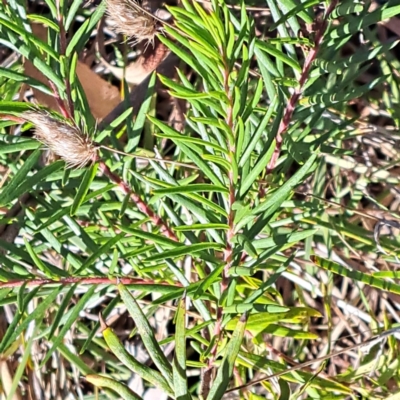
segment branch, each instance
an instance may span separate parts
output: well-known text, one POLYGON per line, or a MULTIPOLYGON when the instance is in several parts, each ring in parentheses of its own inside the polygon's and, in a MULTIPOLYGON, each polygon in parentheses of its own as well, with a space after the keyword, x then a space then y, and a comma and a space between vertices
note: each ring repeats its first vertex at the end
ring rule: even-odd
POLYGON ((339 0, 332 0, 332 1, 327 10, 323 20, 319 22, 319 25, 316 31, 315 37, 314 46, 309 52, 304 62, 298 86, 291 95, 285 109, 284 114, 275 139, 276 141, 276 146, 267 167, 267 173, 271 173, 275 167, 281 151, 283 140, 283 136, 288 129, 294 113, 295 108, 303 92, 304 85, 307 81, 312 64, 316 58, 328 25, 327 21, 329 16, 335 8, 339 0))
POLYGON ((179 241, 175 234, 164 220, 160 217, 142 200, 140 196, 133 191, 119 176, 113 173, 103 161, 99 160, 99 167, 102 172, 112 181, 117 184, 124 193, 129 196, 136 205, 140 212, 148 216, 155 226, 159 227, 162 234, 168 238, 175 241, 179 241))
MULTIPOLYGON (((23 286, 34 287, 48 285, 68 285, 72 284, 91 285, 113 284, 116 285, 120 283, 127 285, 139 285, 143 286, 148 285, 155 285, 154 281, 142 279, 125 277, 66 277, 68 278, 52 279, 21 279, 11 280, 7 282, 0 282, 0 289, 7 288, 14 288, 23 286)), ((168 283, 161 282, 156 285, 168 286, 172 286, 168 283)), ((176 286, 181 286, 178 282, 176 286)))

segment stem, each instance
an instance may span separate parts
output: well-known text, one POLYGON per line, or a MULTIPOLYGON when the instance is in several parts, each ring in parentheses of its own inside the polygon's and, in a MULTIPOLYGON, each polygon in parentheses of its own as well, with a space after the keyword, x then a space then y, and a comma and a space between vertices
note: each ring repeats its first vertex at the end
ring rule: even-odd
MULTIPOLYGON (((67 41, 66 34, 63 17, 63 14, 60 9, 60 0, 56 0, 57 14, 57 22, 59 27, 60 33, 60 55, 65 56, 67 45, 67 41)), ((71 86, 70 81, 68 76, 66 76, 65 79, 66 91, 70 117, 74 117, 74 104, 72 99, 71 90, 71 86)))
POLYGON ((51 88, 52 89, 55 100, 58 106, 60 111, 64 118, 71 120, 73 120, 73 118, 70 112, 66 107, 58 92, 58 90, 54 83, 52 81, 48 80, 49 85, 51 88))
POLYGON ((156 214, 141 198, 138 194, 137 194, 117 175, 113 173, 103 161, 99 160, 99 167, 103 174, 107 176, 111 181, 118 185, 125 195, 129 195, 132 200, 136 205, 140 212, 148 216, 155 226, 159 227, 163 235, 170 239, 178 242, 179 240, 175 234, 163 219, 156 214))
POLYGON ((285 109, 284 114, 275 139, 276 145, 270 161, 267 167, 267 173, 271 173, 275 167, 281 151, 283 140, 283 136, 288 129, 293 116, 296 105, 303 92, 304 86, 307 81, 312 64, 316 58, 328 25, 327 21, 329 16, 335 8, 339 0, 332 0, 326 12, 323 20, 319 22, 319 26, 316 30, 314 46, 309 52, 304 62, 302 71, 299 80, 299 84, 290 97, 285 109))
MULTIPOLYGON (((228 205, 228 212, 227 223, 229 227, 226 235, 227 243, 223 253, 225 265, 222 275, 222 280, 220 285, 221 293, 228 289, 230 281, 228 274, 234 260, 233 255, 233 245, 232 241, 235 234, 235 228, 234 224, 235 212, 232 205, 236 202, 235 186, 233 170, 231 169, 228 173, 229 186, 228 205)), ((211 374, 214 367, 214 363, 217 356, 218 346, 222 333, 222 320, 223 316, 222 311, 222 307, 217 307, 216 314, 216 320, 214 328, 214 335, 218 338, 215 342, 214 346, 211 351, 211 356, 208 360, 208 364, 205 370, 204 375, 206 376, 211 374)), ((221 49, 225 62, 223 74, 224 74, 224 89, 228 99, 228 107, 225 120, 233 135, 234 130, 233 111, 233 100, 231 91, 229 88, 229 75, 230 73, 228 63, 223 49, 221 49)), ((229 145, 229 161, 232 166, 236 151, 236 147, 233 140, 229 145)))
MULTIPOLYGON (((40 286, 57 284, 58 285, 64 285, 77 284, 88 285, 117 284, 121 283, 125 285, 152 285, 155 283, 153 281, 149 280, 134 278, 124 277, 103 277, 71 277, 56 279, 31 279, 33 280, 25 279, 11 280, 7 282, 0 282, 0 289, 7 288, 13 288, 20 287, 24 285, 31 287, 35 287, 40 286)), ((164 283, 156 283, 159 285, 169 285, 168 283, 164 283)), ((176 286, 181 286, 178 282, 176 286)))

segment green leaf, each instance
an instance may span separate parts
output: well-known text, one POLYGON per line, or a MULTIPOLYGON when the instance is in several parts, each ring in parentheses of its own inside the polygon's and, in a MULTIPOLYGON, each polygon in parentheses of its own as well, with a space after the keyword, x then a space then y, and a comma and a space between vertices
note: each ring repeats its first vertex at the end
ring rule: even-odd
POLYGON ((348 102, 352 100, 361 96, 370 91, 375 87, 385 82, 387 78, 383 76, 375 79, 371 82, 361 86, 348 88, 346 91, 338 92, 333 89, 330 93, 321 93, 314 95, 302 98, 298 103, 304 106, 317 106, 321 108, 327 108, 332 105, 339 103, 348 102))
POLYGON ((251 170, 251 171, 246 177, 240 186, 239 198, 242 198, 263 170, 265 170, 269 162, 274 151, 273 145, 268 148, 268 146, 259 157, 256 163, 251 170))
MULTIPOLYGON (((278 324, 283 322, 297 324, 306 320, 311 317, 319 317, 321 316, 319 312, 313 309, 306 307, 292 307, 289 311, 285 312, 276 312, 272 313, 268 312, 259 312, 255 314, 251 314, 248 319, 246 327, 246 330, 250 331, 253 335, 257 335, 263 331, 271 324, 278 324)), ((234 318, 226 324, 226 329, 231 330, 235 329, 238 319, 239 318, 234 318)))
POLYGON ((2 191, 0 195, 0 205, 3 206, 10 202, 18 196, 14 196, 15 191, 21 184, 26 183, 26 179, 28 174, 33 167, 37 162, 40 156, 41 151, 38 149, 32 153, 15 175, 12 180, 2 191))
MULTIPOLYGON (((91 331, 83 345, 80 350, 80 354, 84 354, 87 349, 90 345, 93 339, 97 333, 100 326, 100 321, 97 321, 96 323, 91 330, 91 331)), ((107 305, 102 312, 102 314, 103 318, 107 317, 115 308, 120 301, 120 300, 119 296, 115 296, 107 305)))
POLYGON ((220 229, 227 230, 229 229, 229 225, 225 224, 215 223, 211 223, 207 224, 198 224, 186 225, 178 226, 174 227, 174 231, 180 232, 185 231, 205 230, 210 229, 220 229))
POLYGON ((62 343, 60 343, 57 350, 61 353, 63 357, 76 367, 79 372, 83 374, 93 374, 96 372, 90 368, 85 361, 70 350, 69 350, 67 346, 62 343))
POLYGON ((183 246, 177 248, 172 250, 168 250, 156 255, 150 257, 145 261, 149 262, 167 259, 168 258, 173 258, 180 257, 185 255, 194 254, 207 250, 213 249, 217 250, 221 250, 225 247, 221 244, 210 242, 204 243, 199 243, 183 246))
POLYGON ((7 154, 15 152, 19 152, 29 150, 35 150, 41 146, 40 142, 36 140, 29 139, 23 138, 24 139, 13 137, 8 137, 8 135, 1 135, 0 140, 3 140, 4 146, 0 148, 0 154, 7 154), (16 142, 14 143, 7 143, 8 140, 16 142))
POLYGON ((13 70, 0 67, 0 76, 3 77, 7 78, 16 82, 22 82, 42 92, 51 96, 55 95, 54 94, 52 90, 50 89, 44 84, 37 80, 33 78, 31 78, 13 70))
POLYGON ((56 32, 59 33, 59 26, 53 21, 41 15, 35 14, 29 14, 27 17, 27 19, 34 22, 35 23, 39 23, 50 28, 56 32))
POLYGON ((182 298, 177 309, 175 328, 175 354, 173 362, 173 386, 176 399, 187 400, 191 399, 190 393, 188 387, 186 372, 186 347, 185 318, 186 314, 185 303, 185 298, 182 298))
POLYGON ((58 348, 59 344, 63 341, 66 333, 71 327, 73 323, 75 323, 79 315, 79 314, 90 300, 96 289, 96 286, 91 286, 87 291, 80 299, 74 307, 63 327, 60 330, 57 337, 53 340, 53 344, 49 351, 48 351, 41 364, 41 366, 45 365, 45 364, 49 359, 54 351, 58 348))
POLYGON ((69 305, 70 301, 74 295, 78 284, 74 284, 64 296, 63 300, 57 311, 57 312, 52 321, 52 325, 50 331, 48 335, 48 340, 51 340, 53 336, 55 331, 59 328, 59 324, 67 309, 69 305))
POLYGON ((217 371, 217 375, 211 387, 207 400, 218 400, 222 398, 231 380, 236 359, 238 355, 243 340, 246 327, 247 315, 244 313, 238 322, 230 340, 225 349, 223 358, 220 366, 217 371))
POLYGON ((318 340, 320 336, 317 334, 302 330, 297 330, 284 327, 274 324, 269 324, 260 334, 270 334, 274 336, 290 338, 301 340, 318 340))
POLYGON ((88 192, 91 185, 97 173, 98 167, 98 163, 95 163, 86 171, 84 177, 80 186, 79 187, 77 194, 74 199, 74 201, 71 207, 70 214, 71 216, 75 215, 80 206, 82 205, 88 192))
MULTIPOLYGON (((329 35, 332 39, 336 39, 342 37, 346 35, 351 35, 356 33, 369 26, 396 16, 400 14, 400 5, 396 5, 391 7, 384 7, 386 6, 379 7, 374 11, 368 13, 364 18, 360 18, 355 16, 351 18, 350 22, 345 23, 341 24, 330 31, 329 35)), ((327 44, 328 45, 332 44, 330 40, 327 44)))
POLYGON ((126 152, 130 152, 135 150, 139 144, 140 138, 140 133, 143 129, 145 125, 147 115, 150 110, 152 103, 153 95, 155 90, 157 77, 155 73, 153 73, 149 81, 148 87, 146 92, 145 101, 141 105, 136 118, 135 122, 131 131, 128 130, 128 141, 125 150, 126 152))
POLYGON ((121 398, 125 400, 144 400, 134 392, 127 386, 113 379, 104 376, 98 375, 86 375, 85 379, 97 387, 101 387, 108 388, 112 389, 121 398))
POLYGON ((69 9, 66 20, 65 21, 65 30, 68 31, 73 21, 78 10, 81 5, 81 0, 73 0, 72 4, 69 7, 69 9))
POLYGON ((3 114, 10 114, 18 116, 22 113, 26 111, 32 110, 32 106, 29 104, 24 102, 12 101, 0 101, 0 112, 3 114))
POLYGON ((265 304, 251 303, 253 304, 245 303, 239 303, 241 304, 236 304, 229 306, 223 307, 223 313, 235 313, 233 314, 242 313, 249 311, 258 312, 266 312, 271 314, 278 313, 282 313, 290 311, 290 308, 282 306, 275 304, 265 304))
MULTIPOLYGON (((188 136, 180 135, 176 133, 172 129, 168 132, 174 132, 172 133, 164 133, 162 134, 156 133, 156 136, 168 139, 179 142, 179 141, 190 144, 194 144, 206 147, 209 147, 224 154, 228 154, 228 153, 225 149, 218 145, 212 142, 207 142, 201 139, 188 136)), ((162 128, 166 126, 161 124, 159 125, 160 129, 164 129, 162 128)), ((153 119, 152 122, 154 122, 153 119)))
POLYGON ((40 155, 41 150, 37 149, 25 162, 14 177, 10 184, 6 186, 0 195, 0 205, 6 205, 24 193, 29 191, 48 177, 48 176, 61 169, 64 163, 63 161, 58 161, 47 166, 33 175, 29 177, 28 173, 36 163, 40 155))
POLYGON ((309 16, 305 10, 314 6, 315 5, 319 4, 319 0, 309 0, 296 5, 295 1, 289 0, 280 0, 279 3, 284 4, 286 9, 290 9, 290 11, 286 12, 282 17, 269 28, 269 31, 274 31, 277 27, 285 22, 292 17, 297 16, 303 19, 306 23, 310 24, 315 20, 309 16))
POLYGON ((206 292, 211 285, 221 280, 221 274, 224 268, 225 268, 225 264, 222 263, 217 267, 203 280, 193 296, 194 300, 199 298, 206 292))
POLYGON ((102 17, 106 9, 106 2, 107 1, 103 0, 101 4, 97 6, 91 17, 85 21, 82 25, 76 32, 70 41, 67 47, 65 55, 68 57, 74 52, 79 53, 83 48, 92 33, 92 31, 96 25, 102 17))
POLYGON ((37 37, 22 27, 20 27, 10 21, 0 18, 0 25, 5 26, 19 35, 21 35, 27 43, 27 46, 35 45, 31 49, 32 53, 36 53, 35 48, 36 47, 40 49, 48 55, 52 57, 53 59, 58 61, 58 56, 57 52, 46 43, 42 41, 37 37))
POLYGON ((46 264, 42 262, 31 245, 25 237, 24 238, 24 242, 25 246, 33 261, 40 271, 42 271, 47 277, 52 279, 58 277, 57 273, 56 275, 55 273, 58 268, 54 267, 55 271, 47 266, 46 264))
POLYGON ((345 2, 342 4, 338 4, 332 12, 330 16, 329 15, 329 19, 334 19, 351 14, 356 13, 361 13, 367 5, 357 2, 345 2))
POLYGON ((98 259, 104 254, 108 256, 109 254, 109 250, 119 242, 120 242, 123 237, 125 236, 125 232, 122 232, 117 235, 111 238, 102 246, 95 251, 75 273, 76 274, 78 274, 84 271, 93 267, 93 263, 98 259))
POLYGON ((124 285, 119 284, 118 287, 122 300, 127 308, 128 311, 134 320, 144 345, 149 353, 152 360, 168 383, 171 388, 173 388, 172 368, 164 354, 145 315, 132 295, 124 285))
POLYGON ((254 240, 252 243, 255 249, 267 249, 277 245, 283 246, 284 249, 291 245, 293 243, 297 243, 306 238, 314 235, 319 229, 307 229, 307 230, 296 232, 291 232, 287 234, 277 234, 265 239, 254 240))
MULTIPOLYGON (((250 228, 249 232, 246 236, 250 238, 255 236, 264 226, 266 219, 274 213, 280 206, 284 200, 286 200, 290 193, 304 178, 312 169, 319 154, 314 153, 300 169, 276 191, 270 196, 268 196, 267 200, 253 209, 252 214, 256 215, 262 212, 263 216, 250 228)), ((238 223, 235 230, 239 230, 244 221, 243 219, 240 224, 238 223)))
MULTIPOLYGON (((331 60, 319 59, 314 62, 314 65, 318 66, 322 72, 329 72, 339 74, 345 73, 350 66, 360 64, 372 60, 381 54, 386 54, 392 49, 399 44, 399 41, 395 41, 393 42, 375 46, 371 48, 363 48, 346 58, 341 58, 337 60, 331 60)), ((315 73, 311 73, 311 76, 315 76, 315 73)))
POLYGON ((159 372, 154 370, 150 368, 144 364, 139 363, 132 355, 128 353, 119 340, 116 334, 108 326, 103 332, 104 338, 112 353, 127 367, 133 372, 160 389, 172 397, 173 392, 164 378, 159 372))
POLYGON ((153 192, 157 195, 172 194, 195 193, 200 192, 210 192, 229 193, 229 191, 226 187, 218 186, 210 184, 193 184, 186 186, 179 186, 171 188, 163 189, 158 189, 153 192))
POLYGON ((350 278, 362 283, 364 283, 370 286, 378 288, 388 292, 396 294, 400 294, 400 285, 392 282, 381 279, 370 274, 367 274, 357 270, 351 270, 335 262, 328 260, 324 260, 323 258, 316 256, 312 256, 311 258, 314 263, 318 266, 326 270, 342 276, 350 278))
POLYGON ((98 142, 102 141, 105 137, 110 135, 113 129, 115 129, 119 126, 125 121, 132 115, 133 109, 131 106, 130 108, 128 108, 120 115, 106 127, 100 132, 96 135, 96 141, 98 142))
POLYGON ((64 287, 60 286, 55 289, 44 299, 40 303, 32 312, 28 314, 26 318, 17 326, 14 327, 10 325, 0 344, 0 354, 4 352, 19 336, 23 331, 27 328, 31 321, 42 318, 51 306, 56 298, 61 292, 64 287))
POLYGON ((295 70, 299 72, 301 72, 301 68, 297 61, 285 54, 281 51, 275 47, 266 43, 267 42, 257 41, 257 47, 261 50, 271 55, 271 56, 275 57, 295 70))

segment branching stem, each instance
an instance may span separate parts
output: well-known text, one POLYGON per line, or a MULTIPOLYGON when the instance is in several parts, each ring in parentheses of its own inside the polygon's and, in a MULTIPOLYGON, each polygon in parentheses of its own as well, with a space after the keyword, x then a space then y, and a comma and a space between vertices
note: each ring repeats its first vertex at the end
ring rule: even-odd
MULTIPOLYGON (((122 277, 107 277, 103 276, 85 277, 78 277, 69 277, 57 279, 21 279, 11 280, 7 282, 0 282, 0 289, 7 288, 17 288, 25 285, 29 287, 35 287, 49 285, 66 285, 75 284, 88 285, 117 284, 121 283, 125 285, 154 285, 154 281, 136 278, 122 277)), ((166 283, 157 282, 157 285, 170 285, 166 283)), ((181 286, 178 282, 176 285, 181 286)))
MULTIPOLYGON (((228 289, 230 281, 229 276, 229 271, 234 261, 233 252, 233 245, 232 240, 235 234, 234 220, 235 216, 235 210, 232 208, 236 200, 234 176, 232 168, 228 173, 229 186, 228 203, 227 207, 228 215, 227 219, 228 229, 226 235, 227 242, 226 247, 224 250, 224 260, 225 266, 222 275, 222 280, 220 285, 221 293, 222 293, 228 289)), ((217 339, 211 351, 211 357, 209 358, 207 367, 203 373, 202 384, 203 395, 210 389, 206 385, 211 383, 211 378, 218 349, 218 344, 221 338, 222 332, 222 320, 223 316, 222 311, 222 307, 217 307, 216 312, 216 320, 213 334, 217 339)), ((225 57, 225 63, 223 72, 224 78, 224 89, 228 99, 228 108, 227 108, 225 121, 232 133, 234 132, 233 109, 233 100, 231 91, 229 87, 229 78, 230 72, 228 62, 225 57)), ((229 142, 229 154, 231 159, 229 161, 231 165, 233 164, 236 151, 235 141, 229 142)), ((225 56, 223 48, 221 50, 222 54, 225 56)))
POLYGON ((131 189, 126 182, 125 182, 117 175, 110 170, 106 164, 102 160, 98 160, 99 164, 99 167, 103 174, 107 176, 111 181, 118 185, 124 194, 129 195, 132 200, 136 205, 140 212, 148 216, 154 225, 160 228, 161 233, 168 238, 175 241, 179 241, 175 234, 163 219, 159 216, 142 200, 140 196, 131 189))
POLYGON ((278 160, 281 150, 283 142, 283 137, 288 129, 294 113, 295 108, 303 92, 304 86, 307 81, 312 64, 316 58, 320 48, 325 33, 328 25, 328 18, 335 8, 339 0, 332 0, 326 12, 323 20, 318 23, 315 35, 314 46, 308 53, 304 62, 298 86, 297 87, 292 94, 286 106, 283 117, 281 122, 275 139, 276 141, 276 146, 267 167, 267 173, 271 173, 274 169, 278 160))
MULTIPOLYGON (((59 32, 60 44, 60 54, 65 57, 67 46, 67 38, 64 23, 63 14, 60 5, 60 0, 56 0, 57 14, 57 21, 59 28, 60 34, 59 32)), ((71 88, 71 84, 68 76, 65 76, 65 82, 66 90, 69 113, 72 118, 74 115, 74 104, 72 99, 71 88)))

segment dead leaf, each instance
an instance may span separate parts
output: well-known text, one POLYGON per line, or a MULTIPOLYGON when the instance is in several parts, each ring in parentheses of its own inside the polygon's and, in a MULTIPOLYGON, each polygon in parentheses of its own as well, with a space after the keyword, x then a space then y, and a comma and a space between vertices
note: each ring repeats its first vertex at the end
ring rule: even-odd
MULTIPOLYGON (((84 63, 78 61, 76 73, 86 95, 88 103, 93 115, 97 119, 102 119, 112 111, 121 101, 119 90, 114 86, 102 78, 93 71, 84 63)), ((58 107, 55 98, 36 89, 32 88, 35 97, 40 105, 44 105, 50 108, 58 111, 58 107)), ((28 60, 25 60, 24 66, 26 75, 48 85, 47 78, 28 60)), ((35 36, 45 41, 47 37, 47 28, 39 24, 33 24, 32 29, 35 36)))
MULTIPOLYGON (((167 47, 156 38, 155 41, 154 47, 149 45, 140 57, 136 61, 131 63, 124 68, 112 66, 101 55, 101 61, 115 77, 121 80, 124 78, 129 85, 139 85, 150 73, 154 71, 167 55, 168 51, 167 47)), ((103 43, 99 40, 99 50, 100 54, 104 53, 102 47, 103 43)))

